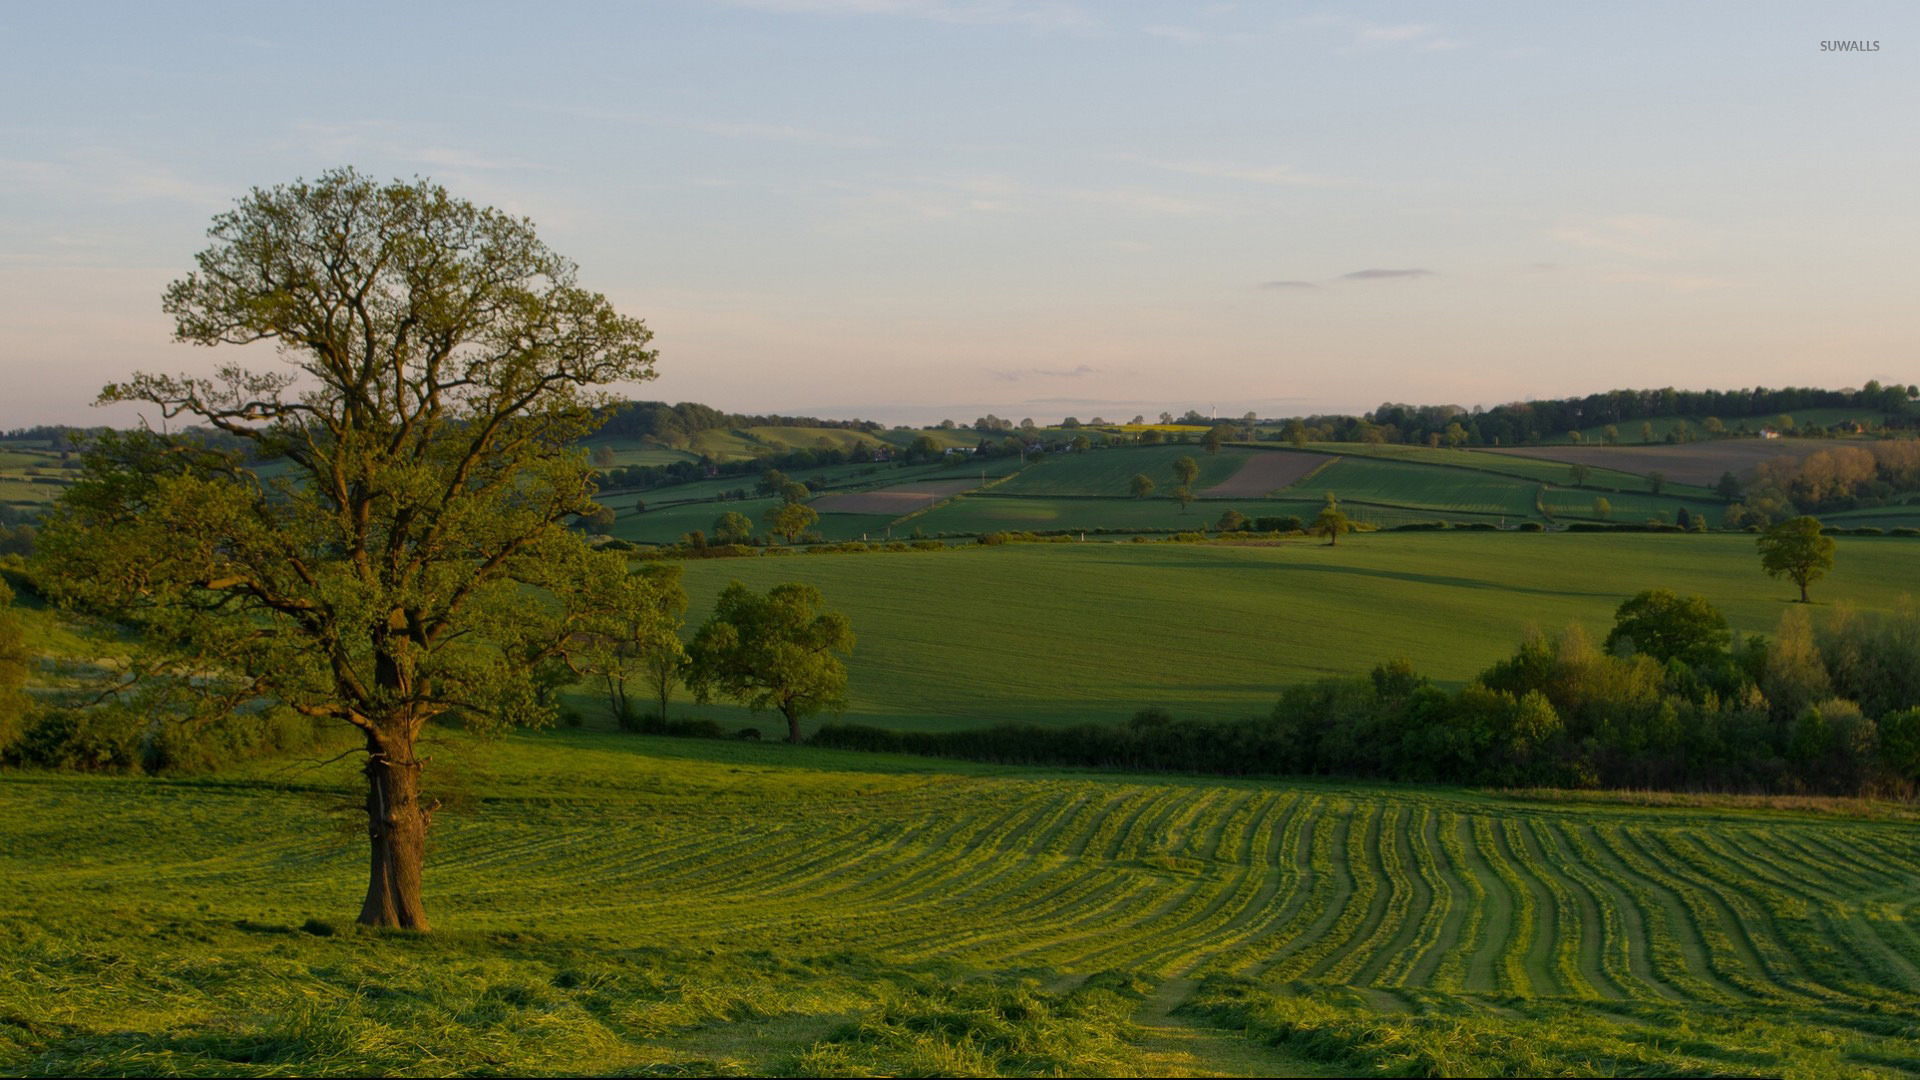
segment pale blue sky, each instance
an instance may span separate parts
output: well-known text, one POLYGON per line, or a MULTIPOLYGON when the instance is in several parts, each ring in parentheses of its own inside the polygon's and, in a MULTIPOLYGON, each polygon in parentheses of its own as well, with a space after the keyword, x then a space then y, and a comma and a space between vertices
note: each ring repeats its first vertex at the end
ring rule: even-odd
POLYGON ((159 292, 189 268, 210 218, 246 190, 350 164, 378 176, 432 176, 460 195, 532 216, 549 244, 582 264, 582 280, 655 329, 661 378, 637 393, 746 411, 813 411, 893 422, 1218 408, 1224 414, 1367 409, 1383 401, 1486 403, 1632 386, 1844 385, 1916 380, 1920 10, 1909 4, 1182 4, 911 0, 665 0, 623 5, 178 5, 0 4, 0 354, 9 377, 0 426, 103 420, 85 406, 102 383, 133 370, 204 370, 217 356, 171 343, 159 292), (1822 40, 1878 40, 1879 52, 1821 52, 1822 40))

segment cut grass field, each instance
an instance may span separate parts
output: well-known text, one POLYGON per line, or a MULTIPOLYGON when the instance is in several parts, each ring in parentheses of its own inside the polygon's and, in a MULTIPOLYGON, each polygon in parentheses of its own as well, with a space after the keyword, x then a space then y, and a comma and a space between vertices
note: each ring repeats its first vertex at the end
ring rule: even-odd
MULTIPOLYGON (((1246 1074, 1911 1076, 1920 1024, 1919 839, 1910 820, 1772 811, 1732 798, 1676 808, 1319 783, 1203 781, 983 768, 787 748, 557 731, 505 739, 435 824, 425 883, 434 937, 348 933, 366 867, 349 813, 352 765, 235 775, 208 782, 14 774, 0 788, 0 874, 10 887, 0 929, 0 1071, 18 1074, 358 1075, 537 1074, 1031 1075, 1246 1074)), ((472 747, 455 737, 434 750, 439 777, 472 747)))
MULTIPOLYGON (((686 563, 691 622, 698 624, 729 579, 740 579, 758 591, 792 579, 819 586, 830 607, 847 613, 860 640, 850 660, 850 720, 912 730, 976 726, 1004 720, 1050 725, 1121 722, 1143 706, 1159 704, 1183 715, 1239 717, 1265 714, 1286 685, 1330 674, 1361 674, 1382 660, 1405 656, 1423 673, 1456 686, 1514 651, 1529 623, 1553 632, 1575 621, 1603 640, 1619 603, 1648 588, 1705 594, 1740 632, 1771 634, 1796 590, 1762 575, 1751 535, 1436 533, 1352 535, 1335 547, 1302 538, 1264 545, 1080 543, 963 548, 949 551, 734 559, 686 563)), ((1842 601, 1868 611, 1889 609, 1920 583, 1920 542, 1902 538, 1841 538, 1832 575, 1814 586, 1817 613, 1842 601)), ((684 702, 675 707, 737 724, 766 723, 730 706, 693 707, 684 702)))

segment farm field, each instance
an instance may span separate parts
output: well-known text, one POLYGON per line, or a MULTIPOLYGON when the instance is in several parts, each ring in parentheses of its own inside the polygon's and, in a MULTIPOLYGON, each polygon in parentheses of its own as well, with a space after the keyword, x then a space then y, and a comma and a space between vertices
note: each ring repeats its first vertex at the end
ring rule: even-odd
POLYGON ((1672 445, 1564 446, 1519 447, 1489 452, 1512 457, 1583 463, 1591 467, 1641 474, 1657 470, 1673 481, 1698 486, 1711 486, 1728 470, 1740 476, 1759 463, 1780 456, 1806 457, 1818 451, 1851 444, 1843 440, 1813 439, 1772 439, 1744 438, 1672 445))
MULTIPOLYGON (((1912 1076, 1920 1012, 1920 944, 1912 882, 1920 870, 1920 836, 1910 819, 1773 809, 1736 799, 1652 807, 1617 798, 1540 798, 1315 783, 1206 781, 954 766, 910 759, 583 732, 552 732, 504 739, 436 820, 425 885, 435 936, 358 934, 345 925, 364 883, 364 840, 326 826, 327 806, 352 802, 352 764, 289 772, 282 766, 206 782, 49 775, 11 776, 0 790, 0 867, 10 891, 0 922, 0 1069, 10 1073, 262 1075, 615 1073, 1340 1075, 1360 1073, 1912 1076)), ((442 764, 474 749, 456 737, 434 750, 442 764)))
MULTIPOLYGON (((1575 621, 1602 640, 1620 602, 1647 588, 1666 587, 1707 596, 1739 632, 1771 634, 1796 591, 1762 575, 1750 535, 1538 534, 1460 532, 1353 535, 1334 548, 1303 538, 1262 545, 1083 543, 962 547, 951 551, 729 559, 686 563, 691 622, 697 624, 729 579, 759 590, 793 579, 817 585, 831 606, 848 614, 859 641, 850 659, 850 721, 906 729, 942 729, 1014 721, 1046 725, 1122 722, 1143 706, 1160 704, 1180 715, 1239 717, 1266 714, 1284 686, 1326 675, 1359 675, 1385 659, 1405 656, 1432 678, 1457 686, 1514 650, 1529 623, 1553 632, 1575 621)), ((1833 574, 1813 588, 1819 606, 1848 602, 1863 611, 1889 610, 1920 583, 1920 543, 1904 538, 1841 538, 1833 574)), ((729 706, 694 707, 683 699, 673 710, 766 728, 768 720, 729 706)))
POLYGON ((1177 486, 1172 464, 1179 458, 1191 457, 1199 467, 1199 474, 1192 486, 1196 494, 1232 478, 1255 452, 1232 447, 1210 456, 1196 443, 1102 449, 1078 453, 1051 454, 995 489, 998 493, 1020 495, 1066 495, 1128 497, 1131 481, 1137 473, 1152 478, 1162 496, 1177 486))
MULTIPOLYGON (((1454 467, 1502 474, 1537 483, 1563 485, 1570 482, 1567 464, 1556 458, 1523 456, 1491 449, 1455 449, 1396 444, 1338 443, 1310 443, 1311 449, 1322 453, 1454 467)), ((1589 463, 1590 470, 1585 486, 1592 488, 1642 492, 1650 489, 1644 475, 1608 468, 1594 467, 1589 463)), ((1670 480, 1665 490, 1674 491, 1682 486, 1670 480)), ((1693 493, 1705 494, 1706 488, 1697 488, 1693 493)))
POLYGON ((1245 458, 1240 468, 1225 480, 1201 490, 1201 496, 1211 498, 1263 498, 1270 493, 1302 481, 1329 463, 1324 456, 1294 452, 1266 451, 1254 453, 1245 458))
POLYGON ((1274 499, 1198 499, 1183 511, 1176 500, 1156 496, 1145 499, 1079 496, 1004 496, 998 487, 988 491, 964 496, 914 518, 909 524, 927 532, 963 535, 997 531, 1150 530, 1198 530, 1204 526, 1211 527, 1224 509, 1233 508, 1250 517, 1261 515, 1294 515, 1310 519, 1323 505, 1321 501, 1274 499))
POLYGON ((1394 506, 1442 515, 1453 513, 1505 516, 1516 521, 1539 517, 1535 502, 1540 484, 1487 473, 1356 457, 1342 457, 1297 485, 1291 494, 1319 496, 1332 491, 1341 501, 1394 506))

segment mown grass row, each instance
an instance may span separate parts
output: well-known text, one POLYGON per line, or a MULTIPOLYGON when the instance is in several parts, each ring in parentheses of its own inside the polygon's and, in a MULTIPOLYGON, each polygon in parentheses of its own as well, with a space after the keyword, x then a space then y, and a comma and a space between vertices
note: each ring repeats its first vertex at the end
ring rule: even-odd
POLYGON ((1714 1046, 1747 1046, 1734 1071, 1786 1071, 1835 1063, 1871 1075, 1920 1032, 1920 932, 1914 926, 1920 841, 1908 823, 1721 807, 1660 809, 1597 801, 1494 799, 1455 792, 986 770, 780 747, 688 746, 576 732, 509 740, 482 798, 436 822, 427 890, 442 942, 386 952, 381 940, 336 932, 354 904, 365 857, 354 837, 319 825, 352 783, 345 769, 209 783, 21 775, 0 786, 0 871, 12 887, 0 941, 1 1070, 162 1071, 342 1071, 355 1054, 394 1072, 409 1038, 443 1071, 552 1067, 570 1051, 597 1069, 696 1063, 709 1071, 1042 1071, 1070 1058, 1068 1027, 1081 1031, 1088 1060, 1123 1059, 1135 998, 1072 994, 1099 972, 1128 972, 1127 980, 1202 979, 1194 1010, 1327 1063, 1446 1051, 1451 1067, 1504 1060, 1498 1020, 1537 1036, 1563 1024, 1562 1050, 1605 1045, 1612 1061, 1691 1069, 1714 1046), (403 973, 389 958, 457 946, 459 979, 403 973), (1637 1039, 1646 1026, 1718 1032, 1689 1049, 1637 1039), (1796 1024, 1840 1032, 1826 1051, 1786 1036, 1796 1024), (467 1058, 444 1030, 463 1023, 480 1031, 467 1058), (1745 1016, 1745 1035, 1714 1026, 1745 1016))

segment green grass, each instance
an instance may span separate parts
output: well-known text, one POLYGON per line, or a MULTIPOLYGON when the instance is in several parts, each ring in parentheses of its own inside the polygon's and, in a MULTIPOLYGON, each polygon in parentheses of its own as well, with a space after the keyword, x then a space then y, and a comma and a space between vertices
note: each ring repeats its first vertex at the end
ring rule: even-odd
MULTIPOLYGON (((1221 1060, 1248 1074, 1910 1076, 1920 1025, 1920 942, 1912 892, 1920 841, 1909 820, 1784 812, 1734 798, 1686 808, 1318 783, 1205 781, 975 767, 774 746, 660 741, 608 733, 557 732, 504 739, 435 820, 425 888, 435 936, 360 934, 345 926, 365 881, 364 842, 352 822, 353 763, 302 771, 264 765, 214 781, 11 774, 0 788, 0 875, 9 885, 0 938, 0 1071, 16 1074, 395 1075, 477 1074, 1095 1075, 1188 1072, 1221 1060), (1184 1057, 1147 1056, 1155 1026, 1183 1022, 1184 1057)), ((475 747, 457 737, 437 745, 429 784, 444 780, 475 747)))
MULTIPOLYGON (((1286 685, 1329 674, 1359 674, 1385 658, 1408 656, 1420 671, 1455 686, 1513 652, 1529 623, 1553 631, 1575 621, 1603 639, 1619 603, 1643 590, 1664 587, 1707 596, 1740 632, 1771 634, 1795 589, 1762 575, 1750 536, 1442 532, 1351 535, 1336 548, 1303 538, 1267 546, 1087 543, 977 547, 943 552, 736 559, 687 563, 692 622, 699 622, 730 578, 762 590, 788 579, 816 584, 832 607, 847 613, 860 640, 849 663, 851 704, 846 719, 903 728, 952 728, 1008 720, 1052 725, 1122 721, 1144 705, 1161 704, 1181 714, 1234 717, 1264 714, 1286 685)), ((1906 538, 1841 538, 1832 575, 1813 587, 1819 606, 1845 601, 1865 610, 1887 610, 1920 581, 1920 544, 1906 538)), ((769 725, 740 710, 715 706, 696 711, 730 722, 769 725)))
MULTIPOLYGON (((1400 444, 1312 443, 1309 447, 1320 452, 1474 470, 1509 476, 1539 484, 1565 485, 1571 483, 1569 465, 1562 463, 1469 449, 1433 448, 1400 444)), ((1647 491, 1649 486, 1644 476, 1613 469, 1590 468, 1585 482, 1588 487, 1630 492, 1647 491)), ((1706 490, 1668 483, 1668 489, 1703 495, 1706 490)))
POLYGON ((1344 456, 1287 491, 1304 497, 1332 492, 1344 503, 1348 502, 1394 506, 1427 512, 1431 515, 1466 514, 1505 516, 1514 521, 1539 518, 1534 499, 1541 485, 1526 480, 1475 471, 1344 456))
POLYGON ((1191 457, 1201 469, 1192 487, 1196 493, 1230 478, 1250 456, 1250 451, 1232 448, 1210 456, 1198 445, 1176 444, 1172 445, 1109 448, 1084 452, 1052 454, 995 490, 1000 493, 1026 495, 1063 495, 1129 497, 1131 480, 1137 473, 1149 476, 1163 496, 1177 486, 1172 464, 1181 457, 1191 457))

